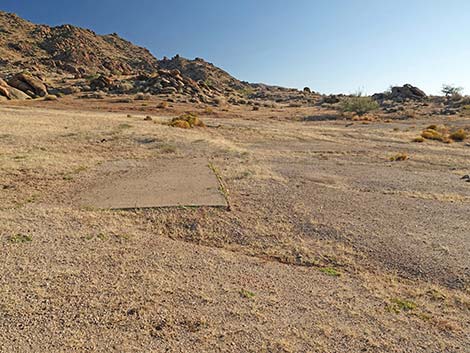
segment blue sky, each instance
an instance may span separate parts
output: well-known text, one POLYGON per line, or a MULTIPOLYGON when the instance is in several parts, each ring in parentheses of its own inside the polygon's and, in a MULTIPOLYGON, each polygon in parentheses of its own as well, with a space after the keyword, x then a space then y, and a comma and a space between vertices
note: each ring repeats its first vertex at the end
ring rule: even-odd
POLYGON ((302 88, 306 86, 323 93, 351 93, 360 89, 368 93, 384 91, 391 85, 414 84, 430 93, 437 94, 444 82, 464 87, 470 93, 470 0, 396 0, 392 1, 352 0, 240 0, 233 1, 213 0, 182 1, 178 0, 82 0, 78 1, 54 0, 0 0, 0 9, 15 13, 33 22, 54 25, 68 23, 92 29, 101 34, 116 32, 123 37, 149 49, 159 58, 179 54, 188 58, 201 57, 221 67, 239 79, 302 88))

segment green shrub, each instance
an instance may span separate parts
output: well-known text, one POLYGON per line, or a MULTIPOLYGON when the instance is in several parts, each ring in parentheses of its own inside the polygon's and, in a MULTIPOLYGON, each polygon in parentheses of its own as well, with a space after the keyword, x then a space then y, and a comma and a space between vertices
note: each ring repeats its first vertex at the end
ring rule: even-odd
POLYGON ((344 98, 340 101, 340 109, 343 113, 346 112, 351 112, 355 113, 359 115, 363 115, 372 111, 379 109, 379 104, 373 99, 370 97, 360 95, 362 94, 358 94, 350 97, 344 98))

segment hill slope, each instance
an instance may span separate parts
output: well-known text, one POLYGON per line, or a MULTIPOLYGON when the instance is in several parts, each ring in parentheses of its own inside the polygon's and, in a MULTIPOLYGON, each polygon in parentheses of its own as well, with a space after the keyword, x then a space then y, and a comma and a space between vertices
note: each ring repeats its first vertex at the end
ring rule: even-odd
POLYGON ((0 56, 2 60, 2 71, 8 70, 37 68, 42 71, 48 71, 78 74, 91 74, 96 72, 129 74, 137 70, 151 72, 157 68, 157 60, 147 49, 136 46, 115 34, 107 35, 98 35, 92 31, 68 25, 53 27, 45 25, 36 25, 23 19, 16 15, 0 11, 0 56))

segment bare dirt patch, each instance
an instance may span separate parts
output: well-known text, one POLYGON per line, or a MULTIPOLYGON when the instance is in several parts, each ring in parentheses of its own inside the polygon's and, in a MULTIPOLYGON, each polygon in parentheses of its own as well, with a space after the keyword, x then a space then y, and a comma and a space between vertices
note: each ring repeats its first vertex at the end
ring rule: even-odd
MULTIPOLYGON (((322 112, 298 108, 252 111, 239 108, 204 118, 207 129, 176 129, 164 124, 173 118, 154 115, 152 120, 144 120, 148 112, 106 112, 106 102, 100 103, 100 112, 75 110, 71 100, 67 110, 26 107, 0 107, 0 250, 4 260, 0 264, 0 345, 5 352, 26 351, 156 351, 329 352, 374 351, 453 352, 467 350, 470 317, 468 220, 470 189, 462 177, 468 174, 468 148, 464 142, 445 144, 431 140, 418 144, 411 140, 431 122, 417 119, 396 122, 304 121, 298 115, 313 116, 322 112), (122 210, 98 210, 74 205, 74 196, 91 188, 103 168, 118 160, 132 160, 133 165, 145 166, 156 160, 198 159, 209 161, 223 180, 232 210, 205 207, 122 210), (389 157, 405 152, 409 159, 392 163, 389 157)), ((455 119, 444 121, 450 127, 469 123, 455 119)), ((433 117, 433 123, 442 124, 442 117, 433 117)), ((189 109, 184 106, 174 117, 189 109)), ((120 171, 108 169, 110 176, 120 171)))

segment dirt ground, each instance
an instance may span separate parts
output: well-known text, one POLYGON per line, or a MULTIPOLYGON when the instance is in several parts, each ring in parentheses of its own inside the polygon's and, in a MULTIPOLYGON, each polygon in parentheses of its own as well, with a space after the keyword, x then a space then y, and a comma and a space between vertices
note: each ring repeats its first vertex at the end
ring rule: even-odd
POLYGON ((227 109, 175 105, 166 110, 157 110, 155 101, 131 104, 65 98, 55 102, 27 102, 0 106, 0 252, 0 352, 427 352, 470 352, 470 184, 461 177, 470 173, 470 146, 468 142, 445 144, 437 141, 411 142, 429 123, 470 126, 470 118, 433 116, 399 121, 355 122, 341 119, 316 108, 263 108, 258 111, 240 107, 227 109), (103 211, 80 206, 74 200, 100 177, 103 163, 124 161, 173 160, 191 157, 208 159, 222 183, 222 191, 228 198, 231 208, 185 207, 121 211, 103 211), (208 127, 185 130, 166 126, 167 119, 187 109, 198 112, 208 127), (409 158, 393 163, 390 159, 402 152, 409 158))

